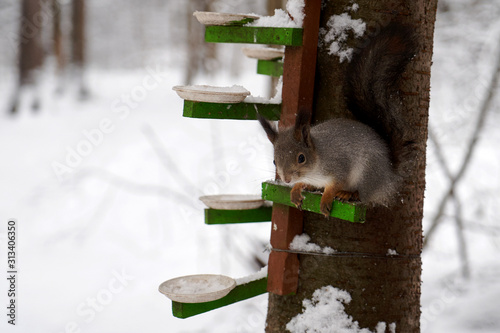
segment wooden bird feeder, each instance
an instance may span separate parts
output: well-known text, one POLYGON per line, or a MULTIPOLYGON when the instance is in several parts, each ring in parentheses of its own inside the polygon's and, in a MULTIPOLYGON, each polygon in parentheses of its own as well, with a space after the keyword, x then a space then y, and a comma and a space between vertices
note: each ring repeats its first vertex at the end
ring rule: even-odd
MULTIPOLYGON (((303 28, 290 28, 243 26, 250 18, 244 18, 242 22, 232 21, 227 25, 206 25, 205 42, 285 45, 284 60, 275 59, 271 60, 258 59, 257 73, 283 77, 282 104, 262 103, 215 103, 192 100, 184 100, 184 117, 222 119, 256 120, 258 113, 270 120, 278 120, 281 128, 293 125, 295 121, 295 115, 299 109, 312 112, 317 48, 318 41, 321 0, 305 0, 303 28)), ((289 246, 294 237, 302 233, 302 211, 297 209, 290 201, 290 188, 274 182, 265 182, 262 186, 262 199, 273 202, 272 207, 265 205, 261 207, 248 209, 222 209, 206 208, 205 213, 205 224, 216 224, 262 222, 271 221, 271 249, 266 277, 262 276, 247 282, 238 284, 225 296, 219 299, 198 303, 172 302, 173 315, 179 318, 186 318, 256 296, 268 292, 283 295, 295 293, 297 289, 299 269, 298 254, 289 252, 289 246)), ((361 223, 365 221, 365 205, 345 203, 334 201, 330 215, 350 222, 361 223)), ((319 205, 321 194, 303 191, 304 198, 302 209, 320 214, 319 205)))

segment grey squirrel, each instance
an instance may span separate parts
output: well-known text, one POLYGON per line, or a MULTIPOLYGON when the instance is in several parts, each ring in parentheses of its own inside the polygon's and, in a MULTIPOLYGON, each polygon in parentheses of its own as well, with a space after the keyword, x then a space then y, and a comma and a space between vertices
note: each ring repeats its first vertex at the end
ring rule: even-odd
POLYGON ((324 189, 319 210, 326 216, 330 215, 333 200, 350 201, 359 201, 368 204, 389 206, 397 193, 399 185, 405 173, 404 161, 412 147, 413 141, 407 137, 398 86, 399 79, 409 61, 414 57, 417 51, 416 37, 411 27, 399 24, 391 23, 376 36, 359 53, 354 54, 346 72, 346 88, 344 92, 348 108, 357 120, 343 119, 332 119, 311 127, 309 113, 299 110, 294 127, 278 131, 265 119, 259 115, 259 120, 274 148, 274 161, 279 178, 286 183, 294 184, 290 194, 291 201, 300 209, 303 199, 302 190, 324 189))

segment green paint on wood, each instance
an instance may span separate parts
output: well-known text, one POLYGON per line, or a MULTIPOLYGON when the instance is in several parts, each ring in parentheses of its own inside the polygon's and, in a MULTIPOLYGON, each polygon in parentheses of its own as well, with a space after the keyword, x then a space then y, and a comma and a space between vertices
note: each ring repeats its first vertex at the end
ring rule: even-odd
POLYGON ((257 120, 257 112, 267 119, 272 120, 279 120, 281 112, 281 104, 243 103, 215 103, 201 102, 185 100, 183 114, 184 117, 199 118, 222 119, 251 120, 257 120))
MULTIPOLYGON (((362 223, 365 221, 366 211, 366 206, 358 203, 345 203, 338 201, 334 201, 330 216, 352 222, 358 222, 362 223)), ((290 201, 290 193, 291 187, 273 184, 265 181, 262 185, 262 197, 263 199, 294 207, 296 206, 290 201)), ((321 194, 305 191, 302 192, 304 197, 301 209, 312 212, 320 213, 320 206, 321 194)))
POLYGON ((276 77, 282 76, 283 74, 283 62, 279 61, 258 60, 257 65, 257 73, 259 74, 268 75, 276 77))
POLYGON ((209 209, 205 209, 205 224, 223 224, 240 223, 263 222, 267 222, 271 221, 272 211, 272 207, 262 207, 257 209, 239 210, 225 210, 209 209))
POLYGON ((238 285, 227 295, 221 299, 209 302, 199 303, 181 303, 172 301, 172 311, 174 316, 178 318, 186 318, 210 311, 222 307, 244 300, 263 294, 267 292, 267 277, 262 279, 256 280, 242 285, 238 285))
POLYGON ((261 44, 296 46, 301 46, 303 29, 299 28, 285 28, 263 27, 230 26, 229 26, 207 26, 205 32, 205 42, 228 43, 238 43, 261 44))

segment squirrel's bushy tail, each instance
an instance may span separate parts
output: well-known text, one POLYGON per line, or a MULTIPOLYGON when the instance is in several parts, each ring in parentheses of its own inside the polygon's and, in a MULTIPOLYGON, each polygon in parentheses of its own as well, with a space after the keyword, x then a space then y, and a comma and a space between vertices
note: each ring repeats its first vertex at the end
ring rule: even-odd
POLYGON ((348 108, 358 120, 372 127, 389 145, 393 165, 396 171, 401 174, 400 163, 404 158, 405 153, 412 145, 412 141, 404 130, 405 124, 400 93, 398 87, 401 76, 406 66, 416 53, 418 48, 416 35, 410 27, 401 24, 391 23, 380 31, 380 33, 372 38, 367 46, 354 55, 347 71, 346 95, 348 108))

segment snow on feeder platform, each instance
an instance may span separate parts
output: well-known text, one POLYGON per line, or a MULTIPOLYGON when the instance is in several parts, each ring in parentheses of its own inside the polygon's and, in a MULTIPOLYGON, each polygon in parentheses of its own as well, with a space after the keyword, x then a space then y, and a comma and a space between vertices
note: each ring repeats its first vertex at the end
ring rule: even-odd
POLYGON ((241 14, 221 13, 213 12, 199 11, 195 11, 193 14, 200 23, 209 26, 215 25, 219 26, 236 25, 243 25, 252 22, 260 17, 255 15, 241 14))
POLYGON ((231 87, 220 87, 205 85, 192 85, 190 86, 174 86, 172 89, 183 99, 192 101, 216 103, 235 103, 242 102, 251 93, 243 87, 238 85, 234 85, 231 87))
POLYGON ((267 47, 243 47, 242 50, 243 54, 250 58, 254 59, 263 60, 274 60, 283 58, 284 54, 284 50, 282 49, 273 48, 267 47))
MULTIPOLYGON (((267 266, 256 273, 236 280, 219 275, 213 275, 216 277, 223 277, 228 279, 228 285, 234 285, 225 296, 219 297, 221 295, 207 297, 201 296, 204 290, 201 286, 201 293, 199 290, 194 292, 188 290, 182 294, 181 298, 177 298, 178 295, 172 295, 177 299, 186 299, 192 302, 189 302, 172 300, 172 312, 175 317, 180 318, 186 318, 232 304, 241 301, 263 294, 267 292, 267 266), (186 295, 193 295, 197 295, 193 297, 186 295), (204 299, 210 299, 207 301, 204 299)), ((175 280, 181 279, 186 283, 186 278, 191 279, 191 276, 186 276, 164 282, 159 286, 159 291, 171 299, 172 293, 169 288, 169 284, 179 284, 175 280)), ((188 289, 194 286, 187 283, 184 289, 188 289)), ((195 275, 194 277, 208 276, 206 275, 195 275)), ((214 283, 217 284, 221 280, 218 280, 214 283)), ((220 289, 225 286, 224 284, 220 289)))
POLYGON ((219 275, 204 274, 202 275, 192 275, 179 277, 163 282, 159 287, 159 291, 173 301, 185 303, 199 303, 213 301, 221 298, 227 295, 236 285, 236 281, 230 277, 219 275))

